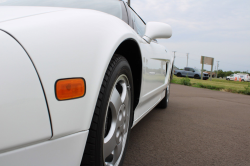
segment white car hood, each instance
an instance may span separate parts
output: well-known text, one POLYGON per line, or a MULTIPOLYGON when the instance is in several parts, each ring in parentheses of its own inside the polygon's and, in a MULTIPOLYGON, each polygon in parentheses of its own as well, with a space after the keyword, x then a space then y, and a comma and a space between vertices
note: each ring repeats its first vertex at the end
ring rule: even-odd
POLYGON ((0 6, 0 22, 3 22, 7 21, 21 18, 26 17, 32 16, 35 15, 57 11, 65 10, 65 8, 46 7, 37 7, 19 6, 0 6))

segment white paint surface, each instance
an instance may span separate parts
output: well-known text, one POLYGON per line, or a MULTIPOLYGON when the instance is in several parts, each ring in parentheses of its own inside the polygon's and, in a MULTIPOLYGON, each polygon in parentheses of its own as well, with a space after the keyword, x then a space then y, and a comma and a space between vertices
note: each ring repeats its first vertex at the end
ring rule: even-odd
POLYGON ((0 30, 0 71, 1 75, 0 82, 0 153, 4 151, 36 142, 47 140, 51 137, 51 129, 48 111, 40 82, 34 67, 31 62, 28 56, 20 45, 10 36, 4 32, 0 30))

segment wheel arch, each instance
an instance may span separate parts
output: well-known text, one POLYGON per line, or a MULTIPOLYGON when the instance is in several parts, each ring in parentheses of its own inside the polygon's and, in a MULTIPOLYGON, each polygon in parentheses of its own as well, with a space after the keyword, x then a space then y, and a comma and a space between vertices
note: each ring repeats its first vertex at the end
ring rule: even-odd
POLYGON ((133 79, 134 93, 134 102, 133 109, 134 111, 137 105, 138 105, 141 91, 142 77, 142 58, 140 48, 137 42, 133 39, 126 39, 119 45, 115 52, 115 54, 119 54, 125 57, 127 60, 131 68, 132 72, 133 79))
POLYGON ((194 77, 195 78, 197 77, 195 76, 201 77, 199 74, 195 74, 194 77))

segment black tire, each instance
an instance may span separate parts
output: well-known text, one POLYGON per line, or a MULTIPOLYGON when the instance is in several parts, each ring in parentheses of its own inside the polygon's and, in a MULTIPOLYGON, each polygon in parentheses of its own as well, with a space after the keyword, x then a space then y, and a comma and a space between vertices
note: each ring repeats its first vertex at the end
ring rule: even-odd
POLYGON ((168 90, 168 87, 165 91, 165 97, 162 99, 160 103, 158 103, 157 107, 156 105, 157 108, 166 109, 168 105, 170 92, 170 85, 168 90))
POLYGON ((196 74, 194 77, 196 79, 200 79, 200 76, 196 74))
POLYGON ((127 143, 129 139, 130 131, 132 124, 133 116, 133 100, 134 94, 132 74, 129 64, 123 56, 119 55, 114 55, 110 62, 104 77, 99 94, 94 112, 94 113, 89 131, 89 133, 85 148, 82 159, 81 166, 104 166, 103 153, 104 129, 105 117, 107 113, 107 107, 109 102, 109 98, 114 84, 117 78, 122 75, 126 75, 128 79, 130 84, 131 96, 131 105, 130 109, 132 112, 130 112, 130 117, 127 137, 124 150, 121 154, 122 156, 119 165, 122 165, 127 146, 127 143))
POLYGON ((182 76, 181 73, 177 73, 177 77, 181 77, 182 76))

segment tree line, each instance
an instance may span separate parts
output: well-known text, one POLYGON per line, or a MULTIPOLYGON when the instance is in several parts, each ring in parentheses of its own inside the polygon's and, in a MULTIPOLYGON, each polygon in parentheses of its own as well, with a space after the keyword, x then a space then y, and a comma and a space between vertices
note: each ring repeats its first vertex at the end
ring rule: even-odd
MULTIPOLYGON (((234 71, 234 72, 232 71, 228 71, 218 70, 218 73, 217 77, 220 78, 221 77, 222 78, 232 75, 230 74, 244 73, 249 74, 250 76, 250 73, 245 72, 247 71, 240 72, 242 71, 234 71)), ((216 73, 217 71, 215 70, 214 72, 216 73)))

